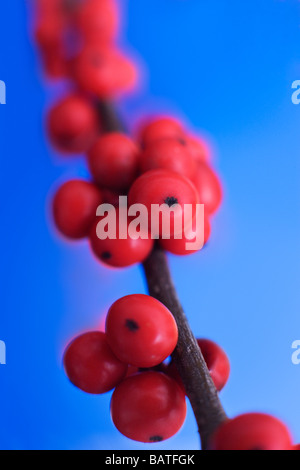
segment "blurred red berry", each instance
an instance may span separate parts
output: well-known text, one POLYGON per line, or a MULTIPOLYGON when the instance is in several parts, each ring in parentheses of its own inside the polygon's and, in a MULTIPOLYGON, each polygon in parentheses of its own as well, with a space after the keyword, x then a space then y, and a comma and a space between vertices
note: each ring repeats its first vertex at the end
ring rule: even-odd
POLYGON ((186 231, 183 225, 182 236, 179 238, 175 238, 173 233, 169 239, 160 238, 160 244, 162 248, 171 253, 177 255, 187 255, 192 254, 199 251, 208 242, 211 232, 211 227, 209 219, 205 214, 204 217, 204 224, 195 217, 192 222, 192 228, 186 231), (198 222, 197 227, 196 222, 198 222))
POLYGON ((88 162, 91 173, 94 179, 98 184, 109 188, 113 190, 127 190, 131 185, 137 176, 138 158, 138 147, 130 138, 123 134, 115 132, 101 136, 93 145, 88 153, 88 162))
POLYGON ((286 426, 276 418, 267 414, 255 413, 251 413, 241 415, 231 420, 226 421, 216 432, 213 437, 210 444, 211 450, 290 450, 292 443, 290 433, 286 426))
POLYGON ((170 311, 160 302, 151 296, 139 294, 126 296, 116 301, 111 307, 107 315, 105 329, 108 341, 113 351, 120 360, 134 366, 144 368, 154 367, 162 362, 171 354, 175 348, 178 340, 178 329, 174 318, 170 311))
POLYGON ((92 44, 84 47, 73 63, 73 70, 74 78, 81 89, 93 94, 100 98, 108 98, 129 90, 135 85, 137 77, 136 69, 132 62, 117 50, 111 47, 104 46, 100 44, 92 44))
POLYGON ((197 190, 199 194, 200 203, 205 205, 205 211, 206 215, 210 215, 216 212, 220 205, 222 200, 222 189, 221 184, 217 175, 206 163, 202 162, 203 163, 198 163, 198 167, 194 176, 193 181, 197 190))
MULTIPOLYGON (((219 392, 223 389, 227 382, 229 378, 230 372, 230 363, 228 358, 225 352, 219 345, 212 341, 207 339, 197 339, 197 342, 201 351, 212 379, 217 390, 219 392)), ((165 370, 166 373, 176 380, 183 390, 185 391, 184 386, 182 382, 178 371, 173 361, 171 361, 167 366, 165 370)))
POLYGON ((75 13, 75 26, 86 42, 110 42, 114 40, 118 29, 119 19, 118 9, 115 0, 85 0, 84 2, 80 3, 75 13))
POLYGON ((186 404, 184 394, 173 379, 163 374, 158 372, 145 372, 126 378, 122 383, 117 386, 113 394, 111 404, 111 411, 112 419, 116 427, 122 434, 131 439, 142 442, 154 443, 165 440, 171 437, 179 431, 183 424, 186 416, 186 404))
POLYGON ((53 211, 54 221, 58 230, 65 236, 72 239, 80 239, 88 236, 90 230, 93 223, 96 218, 96 212, 97 208, 102 202, 102 196, 100 191, 96 186, 89 182, 77 179, 78 180, 71 180, 63 184, 56 193, 53 200, 53 211))
POLYGON ((145 124, 141 128, 139 132, 139 139, 142 145, 146 147, 150 144, 156 141, 167 138, 180 139, 185 139, 185 134, 182 126, 180 122, 175 119, 171 117, 157 117, 150 120, 145 124))
POLYGON ((189 178, 193 176, 196 170, 196 163, 192 157, 184 141, 172 138, 168 138, 155 141, 150 143, 140 155, 139 166, 142 173, 159 168, 173 171, 189 178))
POLYGON ((202 139, 196 136, 190 136, 186 137, 186 145, 193 159, 197 162, 209 162, 211 159, 211 155, 210 150, 207 143, 202 139))
POLYGON ((80 154, 86 152, 94 141, 99 130, 98 116, 91 102, 80 95, 73 94, 64 98, 58 102, 50 109, 47 120, 47 128, 51 142, 55 148, 61 152, 66 154, 73 153, 80 154))
POLYGON ((107 342, 105 333, 96 331, 83 334, 74 339, 67 347, 64 356, 64 365, 66 374, 71 382, 78 388, 90 394, 100 394, 105 393, 111 390, 125 377, 127 370, 127 365, 118 360, 112 352, 107 342))
MULTIPOLYGON (((154 223, 152 210, 154 205, 168 205, 161 211, 165 215, 169 215, 171 222, 171 227, 170 234, 174 233, 174 229, 177 222, 182 225, 184 209, 184 205, 189 205, 191 209, 191 220, 196 213, 196 205, 198 202, 198 195, 194 186, 190 180, 177 173, 161 169, 149 171, 145 173, 136 180, 130 189, 128 198, 130 206, 134 204, 141 204, 147 208, 149 227, 156 233, 161 235, 164 230, 161 218, 157 227, 153 227, 154 223), (169 208, 174 211, 170 213, 169 208)), ((188 220, 188 215, 185 219, 188 220)))
POLYGON ((97 232, 99 223, 104 225, 103 220, 105 223, 104 217, 99 217, 92 227, 89 238, 92 251, 99 260, 105 265, 117 268, 124 268, 144 261, 148 256, 152 250, 153 246, 153 241, 147 233, 143 235, 146 238, 139 238, 135 239, 129 236, 128 231, 128 226, 125 222, 120 225, 119 222, 119 212, 117 208, 116 213, 116 229, 115 238, 107 236, 105 239, 99 238, 97 232), (125 237, 121 239, 120 231, 125 232, 125 237))

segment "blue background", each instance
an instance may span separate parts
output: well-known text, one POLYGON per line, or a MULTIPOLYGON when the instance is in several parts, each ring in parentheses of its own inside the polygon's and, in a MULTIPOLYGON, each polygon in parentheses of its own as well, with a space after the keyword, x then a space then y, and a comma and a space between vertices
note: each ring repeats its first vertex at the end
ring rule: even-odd
MULTIPOLYGON (((143 82, 136 95, 128 97, 119 106, 130 123, 152 110, 171 111, 184 118, 191 127, 205 133, 211 141, 215 151, 215 166, 222 176, 225 192, 224 205, 213 222, 213 231, 210 244, 202 253, 186 258, 171 258, 171 266, 180 296, 196 335, 213 339, 224 347, 231 359, 232 375, 221 397, 229 416, 248 411, 263 411, 277 414, 290 426, 296 441, 300 439, 299 401, 300 367, 291 363, 291 343, 300 337, 300 212, 299 189, 300 178, 299 139, 300 107, 291 103, 291 83, 300 77, 300 3, 296 0, 121 0, 127 19, 121 34, 121 42, 138 56, 144 76, 143 82)), ((48 146, 43 128, 44 111, 58 90, 42 81, 37 54, 31 41, 27 2, 11 0, 0 5, 0 78, 7 84, 7 106, 0 106, 1 282, 0 338, 7 345, 7 366, 0 366, 0 447, 4 449, 125 449, 148 448, 123 438, 114 428, 109 417, 109 396, 91 397, 77 390, 68 383, 61 366, 61 356, 66 341, 83 330, 97 327, 106 308, 121 295, 146 291, 139 267, 123 271, 107 271, 94 261, 85 243, 65 245, 53 232, 47 213, 50 192, 59 180, 87 173, 82 160, 69 163, 58 158, 48 146)), ((178 435, 165 443, 154 445, 158 449, 197 449, 198 441, 195 422, 190 409, 186 423, 178 435)))

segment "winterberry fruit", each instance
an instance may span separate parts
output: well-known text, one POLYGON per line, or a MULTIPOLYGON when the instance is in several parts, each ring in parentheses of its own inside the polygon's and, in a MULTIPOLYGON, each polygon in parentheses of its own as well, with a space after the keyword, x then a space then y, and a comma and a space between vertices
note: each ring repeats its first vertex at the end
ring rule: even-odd
POLYGON ((80 3, 75 14, 75 26, 86 42, 110 42, 115 39, 119 22, 117 5, 114 0, 85 0, 84 2, 80 3))
POLYGON ((185 143, 185 141, 181 141, 177 139, 167 138, 157 141, 151 142, 140 155, 139 166, 142 173, 159 168, 173 171, 189 178, 190 178, 194 175, 196 168, 196 163, 189 152, 188 148, 185 143))
POLYGON ((185 135, 183 128, 180 122, 175 119, 171 117, 158 117, 150 120, 145 124, 141 128, 139 132, 139 139, 143 147, 147 147, 149 145, 154 142, 162 139, 169 138, 178 139, 184 141, 185 135))
MULTIPOLYGON (((230 374, 230 363, 228 358, 224 350, 218 345, 214 342, 210 340, 206 339, 197 339, 198 345, 201 351, 212 379, 216 388, 219 392, 223 389, 227 382, 230 374)), ((175 365, 172 360, 166 367, 166 373, 175 379, 184 391, 184 386, 182 382, 179 374, 175 365)))
POLYGON ((185 420, 186 414, 186 408, 185 395, 173 379, 159 372, 144 372, 127 378, 120 384, 116 388, 113 394, 111 402, 111 412, 113 423, 122 434, 129 438, 140 442, 155 443, 168 439, 178 432, 185 420))
POLYGON ((87 92, 91 93, 100 98, 108 98, 129 90, 136 84, 137 73, 135 67, 132 62, 117 50, 111 47, 104 46, 100 44, 89 44, 83 48, 74 61, 72 67, 74 78, 81 89, 87 92))
POLYGON ((103 233, 104 229, 103 218, 98 218, 91 229, 89 238, 92 251, 101 262, 107 266, 118 268, 125 268, 144 261, 148 256, 152 250, 154 242, 148 234, 142 235, 138 238, 133 238, 129 236, 127 223, 119 223, 119 211, 116 209, 116 231, 110 235, 108 234, 104 236, 104 232, 99 239, 98 232, 99 227, 98 224, 103 224, 103 233), (124 238, 119 234, 124 231, 124 238))
POLYGON ((50 139, 55 148, 59 151, 67 154, 72 153, 80 154, 86 152, 94 141, 99 130, 99 123, 97 114, 91 102, 82 96, 76 94, 72 94, 64 98, 54 105, 49 112, 47 120, 47 126, 50 139))
POLYGON ((161 303, 154 298, 147 295, 137 294, 126 296, 118 300, 111 306, 106 319, 106 332, 109 343, 112 349, 118 358, 124 362, 137 367, 147 368, 155 366, 161 363, 172 353, 176 346, 178 339, 178 329, 174 318, 170 311, 161 303))
POLYGON ((207 143, 202 139, 196 136, 190 136, 186 137, 186 145, 190 153, 190 154, 195 161, 199 163, 204 162, 208 163, 211 159, 211 153, 207 143))
POLYGON ((96 217, 96 212, 97 208, 102 202, 102 196, 100 190, 93 184, 87 181, 78 179, 68 181, 61 186, 56 193, 53 200, 53 211, 54 221, 57 228, 64 236, 73 239, 80 239, 88 236, 92 225, 96 217))
POLYGON ((276 418, 267 414, 255 413, 251 413, 241 415, 231 420, 224 422, 216 432, 212 438, 210 446, 211 450, 290 450, 292 443, 290 433, 286 426, 276 418))
POLYGON ((126 190, 131 186, 137 175, 138 159, 139 150, 135 143, 128 137, 120 133, 114 132, 101 136, 93 145, 88 154, 88 162, 91 173, 94 179, 98 184, 111 189, 119 191, 126 190))
POLYGON ((125 377, 127 370, 127 365, 118 360, 112 352, 107 342, 105 333, 96 331, 86 333, 76 338, 70 343, 66 349, 63 360, 66 373, 70 381, 78 388, 90 394, 100 394, 105 393, 111 390, 125 377))
POLYGON ((220 205, 222 200, 222 188, 219 179, 213 170, 204 162, 198 164, 197 169, 193 179, 195 186, 198 191, 199 195, 200 203, 205 205, 205 212, 208 216, 216 212, 220 205))
POLYGON ((191 181, 183 176, 177 173, 162 169, 148 171, 140 176, 133 184, 128 194, 129 205, 140 204, 147 208, 149 226, 154 236, 161 234, 164 230, 163 220, 161 218, 157 224, 153 213, 154 205, 159 206, 163 205, 161 212, 163 218, 169 217, 171 224, 170 234, 174 233, 177 224, 182 224, 184 219, 183 215, 185 215, 186 226, 191 222, 196 213, 196 206, 198 202, 198 194, 195 187, 191 181), (190 210, 188 214, 186 205, 190 210))
POLYGON ((192 222, 192 228, 187 229, 186 231, 183 225, 182 236, 179 238, 175 238, 173 234, 170 238, 160 238, 160 244, 163 249, 173 254, 181 256, 195 253, 202 249, 204 245, 208 242, 211 232, 211 226, 208 218, 204 213, 204 220, 199 221, 197 217, 194 218, 192 222))

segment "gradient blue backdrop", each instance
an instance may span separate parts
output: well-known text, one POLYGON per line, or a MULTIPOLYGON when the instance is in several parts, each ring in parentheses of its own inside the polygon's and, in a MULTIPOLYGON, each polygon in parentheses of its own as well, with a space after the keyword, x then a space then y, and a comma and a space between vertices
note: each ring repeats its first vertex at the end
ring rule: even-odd
MULTIPOLYGON (((150 110, 173 111, 209 137, 215 149, 215 165, 224 180, 225 197, 222 209, 214 220, 211 242, 204 252, 184 259, 172 258, 171 264, 178 289, 195 334, 217 340, 231 357, 232 373, 228 386, 221 396, 229 415, 254 410, 275 413, 290 425, 296 440, 300 440, 300 419, 299 403, 300 367, 291 363, 291 342, 300 338, 300 212, 299 189, 300 177, 299 141, 300 107, 291 103, 291 83, 300 77, 300 2, 294 0, 120 0, 127 17, 122 33, 122 42, 139 57, 144 74, 143 83, 136 95, 128 98, 120 104, 123 113, 131 123, 150 110)), ((146 447, 123 438, 113 427, 109 414, 110 395, 96 397, 83 394, 68 383, 61 366, 61 356, 65 343, 77 333, 97 326, 105 310, 117 297, 146 290, 138 267, 120 272, 107 272, 94 261, 85 243, 66 246, 52 231, 47 216, 48 193, 57 181, 71 176, 87 174, 82 161, 69 163, 57 158, 47 144, 43 129, 43 112, 58 90, 42 82, 37 57, 29 36, 27 1, 11 0, 0 5, 0 78, 7 84, 7 106, 0 106, 1 282, 0 338, 7 344, 7 366, 0 366, 0 448, 5 449, 133 449, 146 447)), ((187 420, 181 432, 173 439, 154 447, 160 449, 193 449, 199 446, 195 423, 190 409, 187 420)))

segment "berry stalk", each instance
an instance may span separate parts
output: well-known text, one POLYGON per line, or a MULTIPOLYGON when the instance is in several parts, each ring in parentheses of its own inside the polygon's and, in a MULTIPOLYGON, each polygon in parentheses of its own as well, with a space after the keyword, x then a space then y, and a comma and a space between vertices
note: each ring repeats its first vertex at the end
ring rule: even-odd
MULTIPOLYGON (((194 412, 200 436, 202 449, 207 449, 209 438, 227 418, 226 414, 219 399, 218 393, 211 377, 205 361, 189 325, 188 321, 178 297, 171 275, 166 255, 163 249, 157 244, 150 255, 142 265, 150 295, 164 304, 172 313, 178 326, 179 336, 177 345, 172 355, 172 359, 179 373, 194 412)), ((119 131, 124 132, 125 128, 118 116, 113 105, 108 102, 102 101, 98 103, 98 108, 104 128, 106 132, 119 131)))

